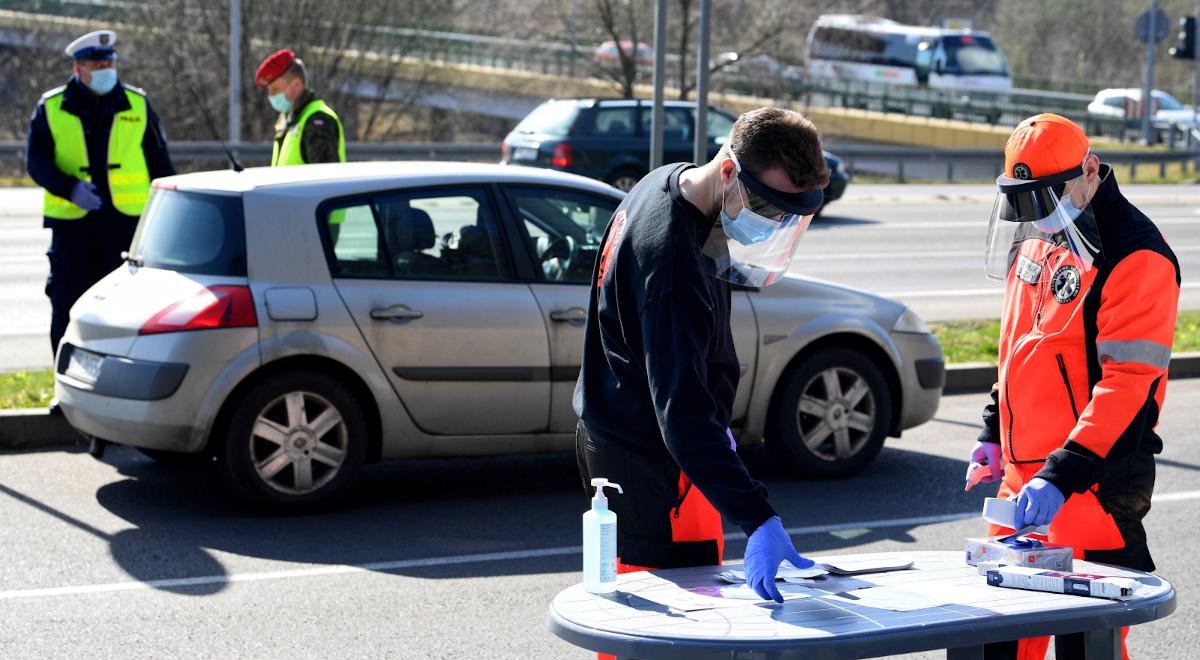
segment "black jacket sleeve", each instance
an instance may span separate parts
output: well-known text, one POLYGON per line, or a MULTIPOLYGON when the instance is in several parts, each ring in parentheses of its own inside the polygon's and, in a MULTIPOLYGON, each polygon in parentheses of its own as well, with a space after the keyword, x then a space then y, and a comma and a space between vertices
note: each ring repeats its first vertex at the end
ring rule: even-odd
POLYGON ((149 122, 143 140, 143 149, 149 174, 151 179, 174 175, 176 172, 169 155, 166 136, 161 126, 160 120, 147 99, 147 113, 149 122))
POLYGON ((323 112, 314 112, 306 121, 303 131, 301 145, 303 159, 306 164, 340 162, 341 158, 339 153, 340 131, 337 121, 329 115, 323 112))
POLYGON ((767 501, 765 486, 751 478, 743 463, 730 446, 725 426, 718 418, 718 406, 706 384, 706 352, 714 331, 714 312, 699 291, 683 289, 659 295, 644 305, 640 317, 648 384, 657 414, 659 427, 669 452, 685 474, 724 517, 738 525, 749 535, 766 520, 776 514, 767 501))
POLYGON ((985 407, 982 417, 983 427, 977 441, 984 442, 1000 443, 999 415, 998 402, 999 383, 995 383, 991 390, 991 400, 985 407))
POLYGON ((79 179, 60 170, 54 162, 55 143, 48 124, 44 104, 39 102, 30 120, 25 154, 27 171, 32 179, 40 186, 57 196, 68 200, 79 179))

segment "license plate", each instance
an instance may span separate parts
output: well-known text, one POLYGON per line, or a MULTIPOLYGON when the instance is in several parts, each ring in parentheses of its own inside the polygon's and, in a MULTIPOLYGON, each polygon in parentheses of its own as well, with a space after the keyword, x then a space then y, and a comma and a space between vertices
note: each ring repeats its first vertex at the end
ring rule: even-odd
POLYGON ((95 383, 98 378, 103 360, 103 356, 80 349, 74 348, 71 353, 65 375, 87 383, 95 383))
POLYGON ((538 151, 536 148, 524 147, 518 147, 513 150, 512 159, 518 161, 536 161, 538 157, 538 151))

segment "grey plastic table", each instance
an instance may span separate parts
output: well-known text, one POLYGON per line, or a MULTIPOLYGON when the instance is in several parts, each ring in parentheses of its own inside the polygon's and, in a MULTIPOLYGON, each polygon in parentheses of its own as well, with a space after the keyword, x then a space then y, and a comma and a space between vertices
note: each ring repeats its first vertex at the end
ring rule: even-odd
MULTIPOLYGON (((642 659, 769 658, 861 658, 945 648, 950 660, 983 659, 983 644, 1025 637, 1085 632, 1089 658, 1121 658, 1120 628, 1152 621, 1169 615, 1176 607, 1175 591, 1165 579, 1134 571, 1143 585, 1132 599, 1121 601, 993 587, 965 561, 963 552, 914 552, 840 556, 835 559, 901 558, 914 561, 913 569, 855 577, 870 583, 914 593, 915 597, 953 594, 954 602, 909 612, 861 606, 835 597, 811 597, 777 603, 748 600, 726 607, 684 613, 637 595, 652 590, 726 586, 713 576, 718 570, 742 568, 739 564, 633 573, 620 576, 617 592, 604 596, 591 595, 579 584, 559 592, 551 605, 548 624, 553 633, 576 646, 599 652, 642 659)), ((1074 573, 1105 572, 1107 567, 1076 560, 1074 573)))

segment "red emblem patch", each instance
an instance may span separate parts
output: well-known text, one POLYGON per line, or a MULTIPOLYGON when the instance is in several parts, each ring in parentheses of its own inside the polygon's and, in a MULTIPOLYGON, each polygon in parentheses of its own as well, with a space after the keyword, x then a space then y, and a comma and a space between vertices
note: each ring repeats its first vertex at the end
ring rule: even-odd
POLYGON ((601 254, 601 258, 597 278, 597 286, 602 286, 609 269, 612 252, 622 239, 626 224, 626 211, 622 208, 612 219, 610 229, 601 254))

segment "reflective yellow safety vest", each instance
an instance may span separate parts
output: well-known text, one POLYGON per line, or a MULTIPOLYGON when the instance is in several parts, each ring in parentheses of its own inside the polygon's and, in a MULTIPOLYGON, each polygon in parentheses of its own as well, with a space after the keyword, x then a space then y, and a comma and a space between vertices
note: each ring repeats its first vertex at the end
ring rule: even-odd
MULTIPOLYGON (((107 177, 113 206, 123 214, 136 217, 141 215, 148 197, 150 179, 142 143, 149 122, 145 96, 125 87, 125 93, 131 107, 114 115, 109 139, 107 177)), ((62 109, 65 88, 45 97, 44 104, 48 123, 55 145, 54 161, 58 168, 65 173, 86 181, 93 180, 82 123, 79 117, 62 109)), ((72 220, 84 217, 87 211, 68 200, 46 191, 44 195, 44 216, 55 219, 72 220)))
POLYGON ((276 140, 273 144, 271 166, 285 166, 306 164, 302 156, 302 133, 307 121, 314 113, 322 112, 332 117, 337 125, 339 134, 338 149, 339 161, 346 162, 344 128, 337 114, 322 99, 314 99, 305 106, 285 134, 282 140, 276 140))

